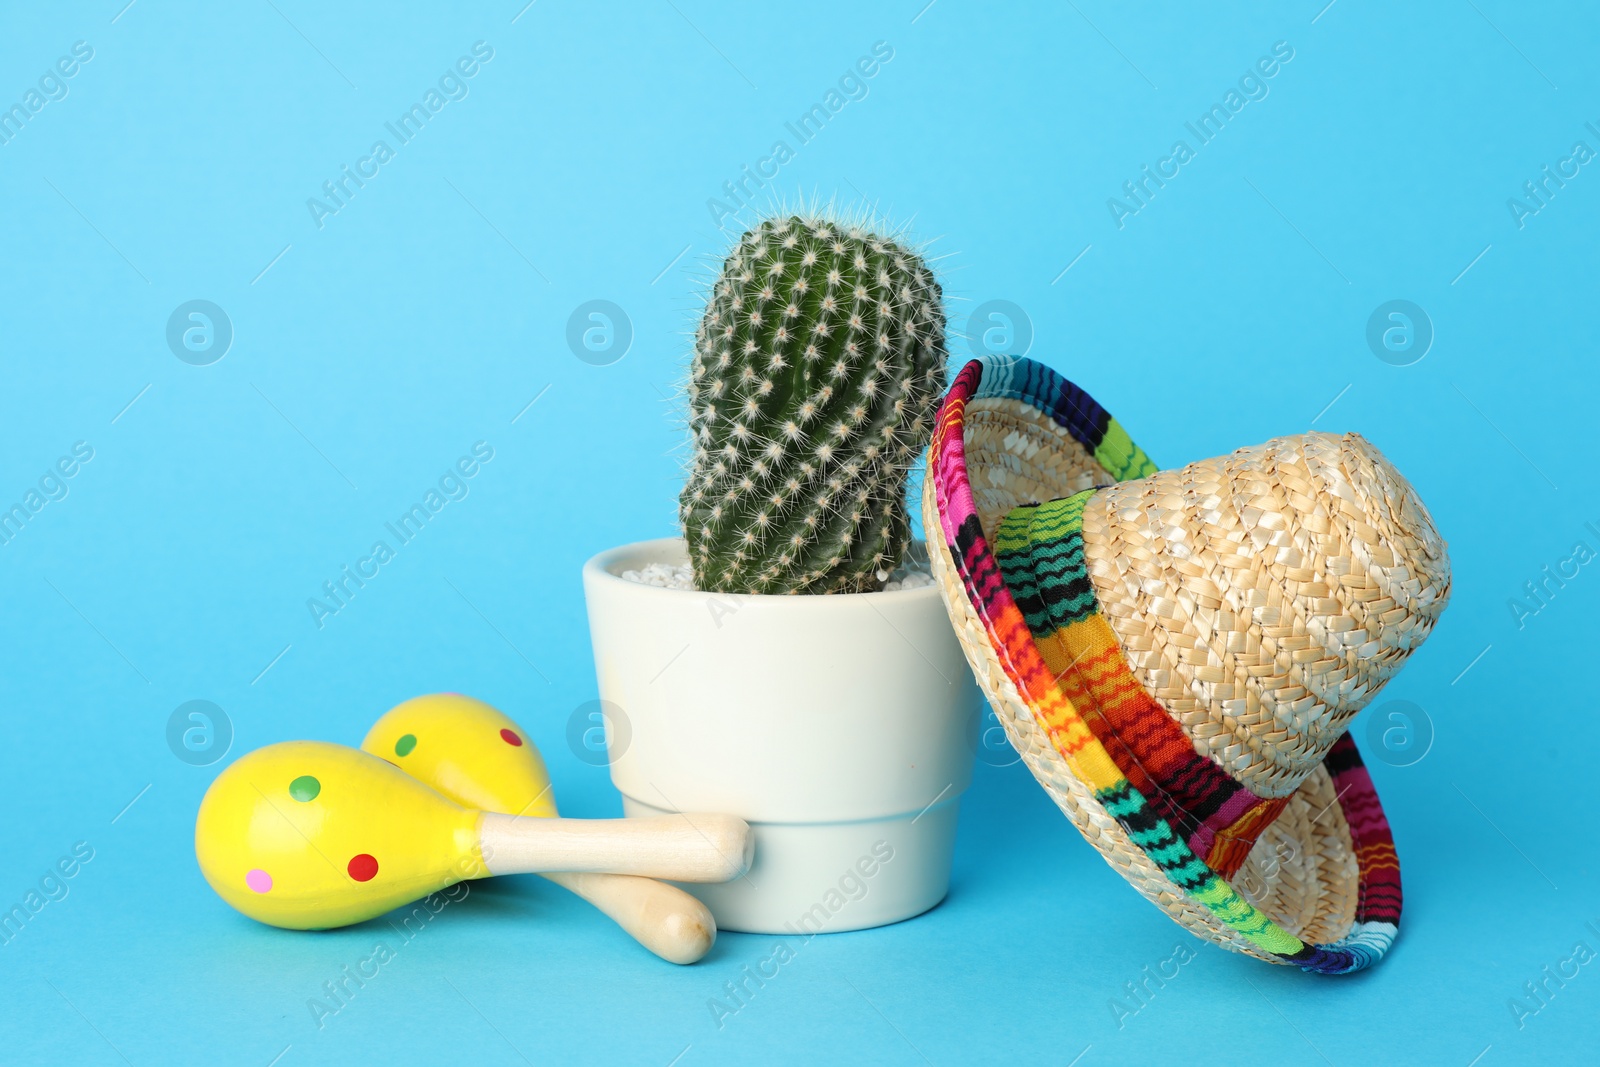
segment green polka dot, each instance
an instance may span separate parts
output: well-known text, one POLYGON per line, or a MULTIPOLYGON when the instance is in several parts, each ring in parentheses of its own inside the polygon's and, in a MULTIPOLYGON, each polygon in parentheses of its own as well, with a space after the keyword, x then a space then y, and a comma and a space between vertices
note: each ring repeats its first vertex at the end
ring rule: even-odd
POLYGON ((415 748, 417 740, 414 734, 407 734, 398 739, 395 745, 395 752, 399 757, 404 757, 410 754, 415 748))
POLYGON ((304 775, 295 779, 290 783, 289 792, 292 798, 301 802, 309 802, 319 795, 321 787, 319 780, 311 775, 304 775))

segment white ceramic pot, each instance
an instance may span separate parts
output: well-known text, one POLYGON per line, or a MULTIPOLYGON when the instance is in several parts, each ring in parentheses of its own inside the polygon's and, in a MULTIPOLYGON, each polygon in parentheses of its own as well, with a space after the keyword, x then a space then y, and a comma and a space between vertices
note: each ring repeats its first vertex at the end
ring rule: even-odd
POLYGON ((914 916, 941 902, 948 889, 959 799, 971 780, 980 698, 936 587, 860 594, 797 596, 712 594, 647 586, 620 578, 620 573, 656 562, 681 564, 688 558, 680 538, 630 544, 598 555, 584 566, 584 586, 614 782, 629 816, 693 810, 739 814, 754 828, 757 851, 749 875, 726 885, 685 885, 709 906, 722 929, 751 932, 832 932, 884 925, 914 916))

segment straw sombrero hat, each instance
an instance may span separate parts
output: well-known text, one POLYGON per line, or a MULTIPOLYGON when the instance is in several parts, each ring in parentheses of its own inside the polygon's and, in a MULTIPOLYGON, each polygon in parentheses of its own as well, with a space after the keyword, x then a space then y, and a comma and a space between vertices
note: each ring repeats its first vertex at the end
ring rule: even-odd
POLYGON ((1416 493, 1379 452, 1358 435, 1316 433, 1284 438, 1162 473, 1098 404, 1055 372, 1029 360, 1001 357, 968 363, 941 407, 922 499, 934 573, 974 673, 1028 767, 1081 832, 1137 889, 1193 933, 1235 951, 1321 973, 1346 973, 1376 963, 1396 936, 1401 903, 1399 870, 1388 823, 1346 726, 1429 633, 1448 598, 1451 577, 1444 544, 1416 493))

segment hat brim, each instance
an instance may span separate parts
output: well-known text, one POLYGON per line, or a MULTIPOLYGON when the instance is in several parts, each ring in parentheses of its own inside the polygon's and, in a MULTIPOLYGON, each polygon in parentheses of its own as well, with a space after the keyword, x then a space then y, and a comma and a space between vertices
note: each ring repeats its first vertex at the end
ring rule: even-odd
POLYGON ((1030 360, 994 356, 965 366, 940 410, 922 497, 931 564, 963 648, 981 686, 1026 765, 1076 827, 1136 889, 1194 934, 1237 952, 1319 973, 1347 973, 1380 960, 1395 937, 1400 904, 1399 874, 1389 830, 1371 781, 1348 734, 1337 743, 1258 840, 1238 874, 1225 880, 1202 863, 1131 785, 1046 666, 990 547, 999 520, 1017 504, 1047 501, 1116 481, 1149 476, 1157 468, 1098 403, 1054 371, 1030 360))

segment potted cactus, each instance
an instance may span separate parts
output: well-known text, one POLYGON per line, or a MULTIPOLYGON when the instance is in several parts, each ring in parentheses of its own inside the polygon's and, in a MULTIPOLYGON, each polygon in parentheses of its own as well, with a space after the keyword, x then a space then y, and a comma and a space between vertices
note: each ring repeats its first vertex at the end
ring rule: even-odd
POLYGON ((727 254, 696 334, 687 390, 694 457, 678 503, 683 535, 615 548, 588 561, 584 581, 613 778, 629 815, 694 809, 737 813, 756 830, 756 857, 748 877, 725 886, 694 887, 725 930, 810 933, 866 928, 908 918, 937 904, 947 892, 958 801, 970 780, 978 695, 935 586, 918 573, 906 501, 906 480, 928 440, 946 377, 942 292, 919 253, 870 226, 815 215, 785 214, 758 223, 727 254))

